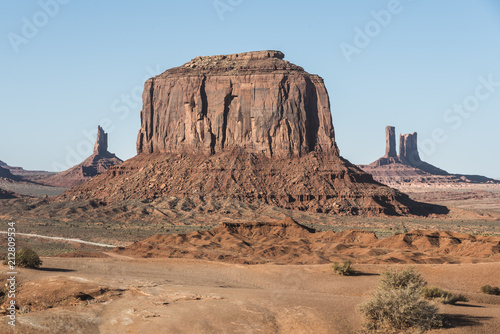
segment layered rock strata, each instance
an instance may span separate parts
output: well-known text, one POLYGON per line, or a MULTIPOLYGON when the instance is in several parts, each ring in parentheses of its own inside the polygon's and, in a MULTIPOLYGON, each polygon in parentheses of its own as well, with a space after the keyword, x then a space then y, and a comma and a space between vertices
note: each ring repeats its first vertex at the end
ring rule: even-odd
POLYGON ((182 66, 168 70, 162 74, 148 80, 145 85, 141 115, 141 128, 138 135, 137 148, 138 153, 178 153, 182 152, 212 154, 234 145, 245 148, 246 152, 263 153, 267 156, 277 156, 300 155, 313 151, 321 151, 338 156, 338 150, 335 144, 328 94, 321 77, 306 72, 300 67, 283 60, 284 54, 278 51, 261 51, 221 56, 197 57, 182 66))

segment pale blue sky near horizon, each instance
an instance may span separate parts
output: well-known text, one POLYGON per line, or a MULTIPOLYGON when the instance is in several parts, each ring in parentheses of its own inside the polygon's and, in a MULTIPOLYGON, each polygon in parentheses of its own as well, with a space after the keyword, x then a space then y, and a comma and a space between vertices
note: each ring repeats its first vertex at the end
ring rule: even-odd
POLYGON ((52 170, 77 164, 90 155, 97 125, 103 122, 109 133, 109 150, 124 160, 135 156, 135 142, 140 123, 140 95, 145 79, 182 64, 197 56, 272 49, 284 52, 286 59, 323 78, 330 96, 336 139, 342 156, 356 164, 368 164, 385 154, 385 125, 396 125, 396 134, 418 131, 421 156, 426 161, 453 173, 477 174, 500 178, 500 130, 500 2, 496 0, 400 0, 274 1, 256 0, 128 1, 27 0, 0 3, 0 132, 0 161, 27 169, 52 170))

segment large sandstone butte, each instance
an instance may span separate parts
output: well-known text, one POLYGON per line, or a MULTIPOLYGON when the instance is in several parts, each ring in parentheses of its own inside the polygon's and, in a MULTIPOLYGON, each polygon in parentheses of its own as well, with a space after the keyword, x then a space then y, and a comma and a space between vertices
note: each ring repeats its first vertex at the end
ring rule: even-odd
POLYGON ((376 181, 392 186, 405 185, 434 184, 447 184, 474 183, 500 183, 499 181, 482 176, 476 175, 451 174, 433 165, 421 160, 418 150, 417 137, 417 133, 407 134, 400 134, 399 141, 399 155, 396 155, 395 127, 390 126, 386 126, 386 154, 369 165, 360 165, 359 167, 372 175, 376 181))
POLYGON ((146 81, 143 97, 144 106, 141 112, 141 128, 138 135, 137 148, 138 153, 180 153, 178 152, 212 154, 234 145, 245 148, 246 152, 261 153, 270 156, 302 155, 312 151, 318 151, 338 155, 338 151, 335 142, 328 95, 322 79, 318 76, 309 74, 300 67, 283 60, 284 54, 278 51, 262 51, 220 56, 198 57, 183 66, 171 69, 146 81))
POLYGON ((81 184, 106 171, 111 167, 122 163, 123 161, 108 151, 108 134, 104 132, 103 128, 98 125, 97 137, 94 149, 93 154, 81 163, 69 169, 58 174, 42 180, 40 182, 47 185, 59 187, 72 187, 81 184))
MULTIPOLYGON (((340 157, 335 141, 328 94, 321 77, 307 73, 303 68, 283 60, 284 54, 278 51, 260 51, 229 55, 198 57, 179 67, 169 70, 145 82, 140 129, 137 142, 137 156, 85 184, 63 194, 60 199, 113 201, 144 200, 157 204, 171 196, 193 198, 200 203, 210 202, 209 198, 236 199, 243 202, 270 204, 285 208, 345 214, 406 214, 418 211, 428 213, 429 207, 411 201, 406 195, 375 182, 370 176, 340 157)), ((198 209, 210 211, 218 209, 206 206, 198 209)))

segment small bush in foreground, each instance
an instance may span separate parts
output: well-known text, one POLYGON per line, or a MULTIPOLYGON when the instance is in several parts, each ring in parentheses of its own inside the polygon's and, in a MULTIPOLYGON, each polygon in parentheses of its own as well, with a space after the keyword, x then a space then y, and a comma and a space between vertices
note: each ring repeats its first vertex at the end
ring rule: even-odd
POLYGON ((500 288, 498 287, 493 287, 489 285, 485 285, 480 288, 481 292, 486 294, 493 295, 500 295, 500 288))
POLYGON ((365 329, 369 332, 384 332, 386 333, 412 330, 422 332, 434 328, 442 327, 442 318, 437 314, 438 310, 435 306, 427 302, 422 296, 422 290, 426 283, 422 278, 421 275, 410 268, 402 271, 389 270, 383 273, 377 288, 371 299, 360 305, 359 310, 365 318, 365 329))
POLYGON ((338 262, 334 262, 332 266, 333 271, 337 274, 339 275, 348 276, 353 274, 354 272, 353 267, 352 269, 351 261, 348 259, 344 261, 343 264, 339 264, 338 262))
MULTIPOLYGON (((28 248, 21 248, 20 250, 16 251, 15 256, 15 265, 19 267, 32 268, 39 268, 42 264, 42 262, 36 252, 28 248)), ((3 264, 7 265, 9 261, 6 257, 6 259, 4 259, 3 264)))
POLYGON ((453 305, 459 302, 467 302, 468 300, 466 296, 462 294, 457 295, 450 292, 437 287, 423 287, 422 291, 424 298, 438 301, 444 304, 449 304, 453 305))

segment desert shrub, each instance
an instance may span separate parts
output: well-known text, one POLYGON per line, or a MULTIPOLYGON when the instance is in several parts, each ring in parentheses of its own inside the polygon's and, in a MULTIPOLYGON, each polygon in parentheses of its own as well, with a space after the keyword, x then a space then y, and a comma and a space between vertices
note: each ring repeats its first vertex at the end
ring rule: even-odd
POLYGON ((376 290, 371 299, 360 305, 359 310, 365 318, 365 329, 369 332, 396 332, 412 330, 421 332, 442 326, 442 318, 437 314, 438 310, 435 306, 427 302, 422 296, 422 290, 426 283, 422 278, 420 274, 410 268, 402 271, 396 271, 392 269, 383 273, 376 290))
MULTIPOLYGON (((15 256, 15 265, 19 267, 32 268, 39 268, 42 264, 42 262, 39 257, 37 253, 31 249, 27 248, 21 248, 20 250, 16 251, 15 256)), ((8 260, 6 257, 3 262, 3 264, 8 264, 8 260)))
POLYGON ((493 295, 500 295, 500 288, 498 287, 493 287, 489 285, 485 285, 480 288, 480 289, 482 293, 493 295))
POLYGON ((462 294, 454 294, 450 292, 437 287, 427 287, 427 286, 422 289, 422 293, 424 298, 438 301, 444 304, 451 304, 453 305, 458 302, 467 302, 468 300, 466 296, 462 294))
POLYGON ((407 288, 416 289, 420 289, 426 285, 426 283, 423 279, 420 273, 415 272, 413 268, 409 267, 401 271, 398 271, 392 268, 382 274, 382 277, 379 281, 379 288, 387 290, 394 289, 402 289, 407 288))
POLYGON ((338 262, 334 262, 332 266, 333 271, 337 274, 339 275, 348 276, 353 274, 354 273, 354 269, 352 267, 351 261, 348 259, 344 261, 343 264, 339 264, 338 262))

